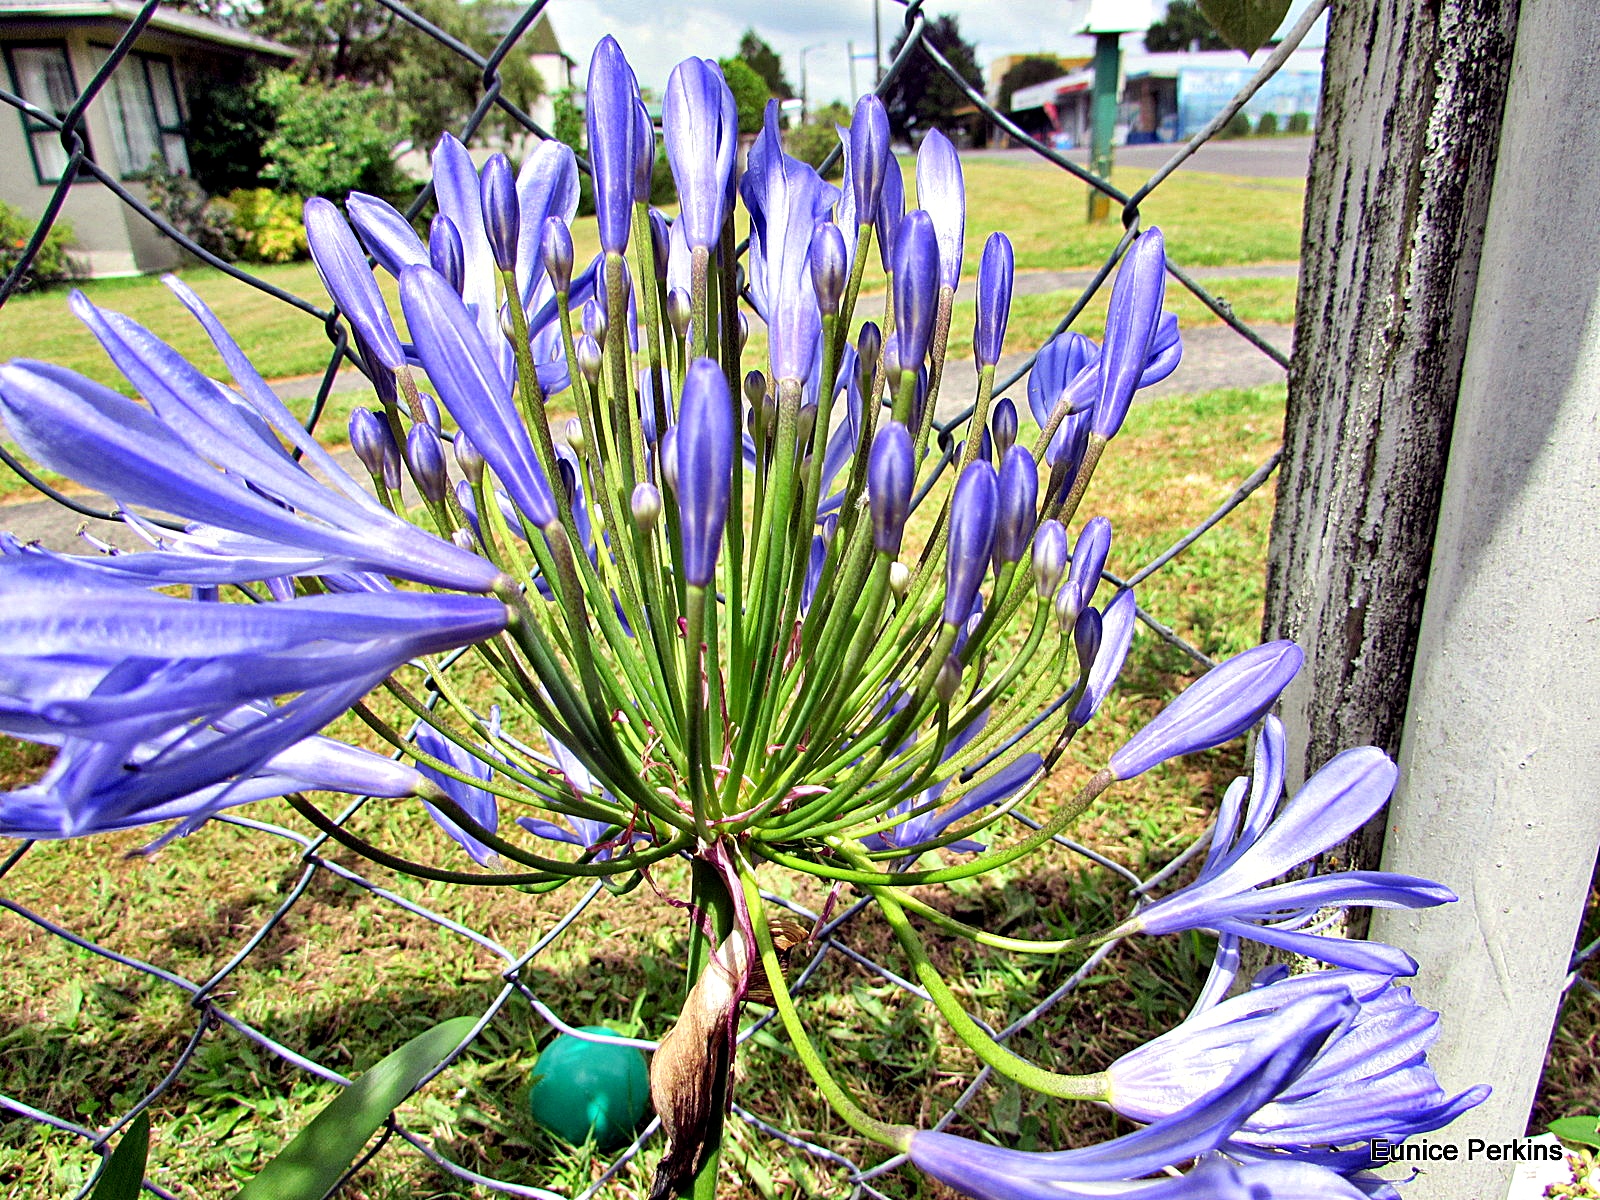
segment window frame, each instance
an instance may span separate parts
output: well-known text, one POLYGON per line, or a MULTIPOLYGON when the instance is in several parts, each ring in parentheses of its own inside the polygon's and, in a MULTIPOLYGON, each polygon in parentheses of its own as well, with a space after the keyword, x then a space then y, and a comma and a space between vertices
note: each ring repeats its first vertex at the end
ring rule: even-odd
MULTIPOLYGON (((9 83, 13 94, 39 108, 44 107, 24 94, 14 52, 21 50, 58 50, 66 67, 69 84, 75 97, 82 95, 77 81, 69 42, 64 39, 40 39, 4 43, 0 48, 3 52, 9 83)), ((33 118, 26 110, 19 108, 18 112, 36 181, 39 186, 56 186, 62 181, 64 173, 47 178, 40 161, 35 139, 41 135, 59 138, 60 132, 57 128, 33 118)), ((86 122, 80 130, 86 158, 94 159, 86 122)), ((73 184, 92 182, 92 177, 79 173, 72 180, 73 184)))
MULTIPOLYGON (((176 136, 184 145, 183 174, 188 174, 187 149, 187 132, 188 118, 183 104, 176 61, 172 55, 132 48, 112 73, 136 62, 150 112, 154 118, 153 130, 162 161, 169 172, 177 171, 167 152, 165 139, 176 136), (178 116, 175 124, 162 123, 161 107, 157 100, 157 84, 152 76, 150 64, 153 60, 165 64, 172 109, 178 116)), ((113 147, 119 162, 119 179, 136 181, 146 179, 152 173, 148 164, 128 170, 122 170, 120 149, 113 147)), ((114 116, 123 122, 125 139, 127 114, 113 92, 105 112, 109 120, 114 116)), ((91 40, 88 44, 92 53, 109 54, 115 47, 91 40)), ((100 96, 107 96, 106 90, 102 89, 100 96)))

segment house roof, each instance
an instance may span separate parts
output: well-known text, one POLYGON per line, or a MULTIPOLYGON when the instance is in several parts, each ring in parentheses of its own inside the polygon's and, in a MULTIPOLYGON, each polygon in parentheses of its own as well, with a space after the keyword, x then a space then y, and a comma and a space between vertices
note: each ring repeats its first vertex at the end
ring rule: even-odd
MULTIPOLYGON (((148 28, 286 60, 296 57, 298 52, 283 44, 198 15, 160 8, 149 22, 148 28)), ((0 23, 20 21, 110 19, 132 21, 144 6, 129 0, 0 0, 0 23)))
MULTIPOLYGON (((518 48, 528 56, 542 55, 558 56, 575 65, 575 60, 562 49, 548 16, 542 12, 530 28, 519 39, 518 48)), ((520 7, 500 7, 486 15, 488 31, 500 37, 510 30, 521 15, 520 7)))

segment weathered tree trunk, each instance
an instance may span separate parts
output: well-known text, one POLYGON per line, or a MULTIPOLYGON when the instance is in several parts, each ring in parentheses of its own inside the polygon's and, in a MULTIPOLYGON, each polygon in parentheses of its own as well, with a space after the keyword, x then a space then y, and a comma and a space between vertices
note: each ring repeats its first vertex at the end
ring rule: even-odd
MULTIPOLYGON (((1264 633, 1297 641, 1307 653, 1307 666, 1284 698, 1292 786, 1342 748, 1369 743, 1397 753, 1427 579, 1515 34, 1518 0, 1336 0, 1331 11, 1322 100, 1310 179, 1282 466, 1270 548, 1264 633)), ((1356 838, 1344 854, 1362 867, 1376 866, 1379 838, 1356 838)))

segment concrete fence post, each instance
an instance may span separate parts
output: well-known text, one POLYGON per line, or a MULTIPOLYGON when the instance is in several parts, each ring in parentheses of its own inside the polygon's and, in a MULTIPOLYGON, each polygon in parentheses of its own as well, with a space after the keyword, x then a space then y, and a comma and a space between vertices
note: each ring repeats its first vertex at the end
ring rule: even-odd
POLYGON ((1515 52, 1399 761, 1402 781, 1389 811, 1383 868, 1439 878, 1461 893, 1460 903, 1426 913, 1375 913, 1371 935, 1410 947, 1424 966, 1415 988, 1421 1001, 1443 1012, 1445 1033, 1432 1058, 1444 1084, 1452 1090, 1480 1081, 1494 1085, 1494 1097, 1439 1136, 1463 1147, 1461 1159, 1432 1168, 1407 1191, 1408 1200, 1501 1200, 1512 1167, 1483 1153, 1468 1155, 1469 1138, 1499 1144, 1524 1133, 1600 843, 1600 340, 1600 126, 1592 101, 1600 94, 1600 6, 1566 0, 1522 0, 1515 52))

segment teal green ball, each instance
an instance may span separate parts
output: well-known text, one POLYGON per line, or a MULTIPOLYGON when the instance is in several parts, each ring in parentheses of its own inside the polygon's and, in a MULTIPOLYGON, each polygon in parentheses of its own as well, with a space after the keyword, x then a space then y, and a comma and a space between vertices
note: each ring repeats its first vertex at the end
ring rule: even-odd
MULTIPOLYGON (((608 1152, 631 1140, 649 1108, 649 1076, 645 1054, 637 1048, 590 1042, 564 1033, 553 1040, 537 1058, 528 1094, 528 1106, 535 1121, 562 1140, 581 1146, 592 1134, 599 1148, 608 1152)), ((584 1026, 583 1033, 614 1034, 613 1030, 600 1026, 584 1026)))

